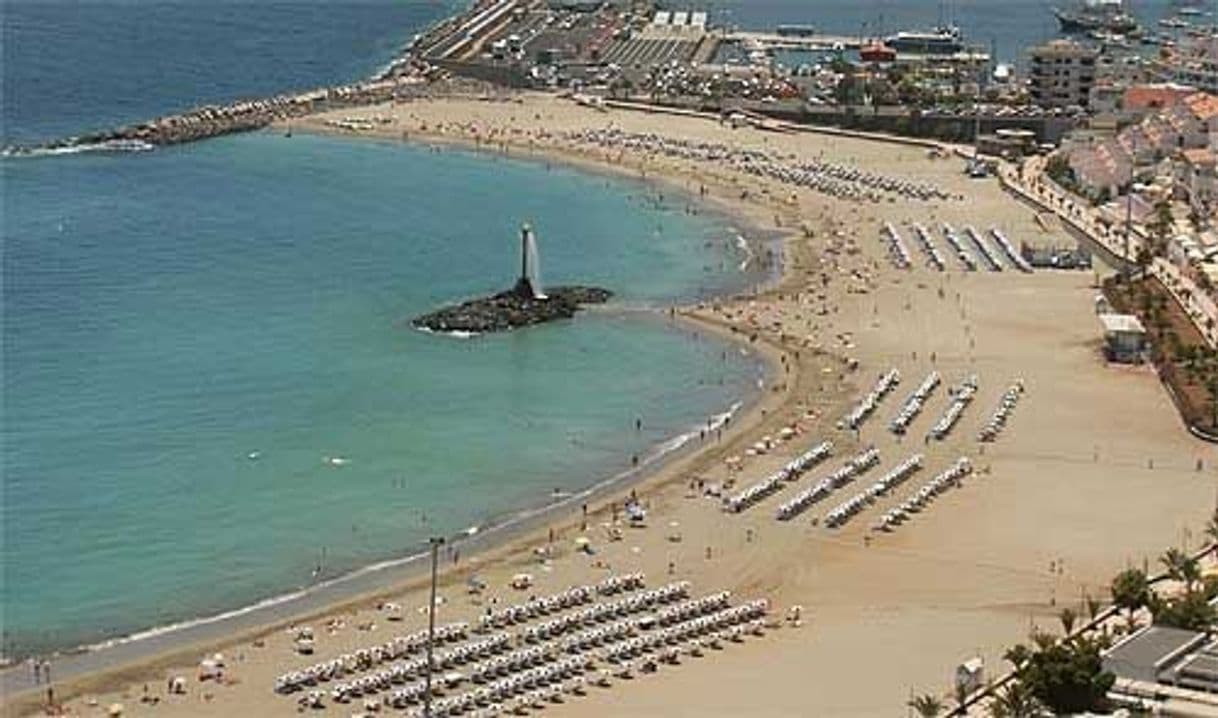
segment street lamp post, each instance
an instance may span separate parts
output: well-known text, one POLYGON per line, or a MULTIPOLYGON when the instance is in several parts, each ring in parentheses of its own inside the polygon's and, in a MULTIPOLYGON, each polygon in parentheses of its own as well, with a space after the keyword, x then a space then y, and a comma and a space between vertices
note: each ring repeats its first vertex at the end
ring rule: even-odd
POLYGON ((424 704, 424 718, 432 718, 432 681, 436 599, 438 556, 439 547, 445 542, 443 537, 433 537, 429 539, 431 555, 431 572, 430 599, 428 609, 428 635, 426 653, 424 704))
POLYGON ((1132 269, 1130 265, 1135 261, 1131 254, 1132 212, 1133 189, 1137 175, 1137 139, 1136 135, 1131 134, 1131 171, 1130 186, 1126 196, 1126 212, 1125 223, 1123 275, 1124 279, 1128 280, 1132 274, 1132 269))

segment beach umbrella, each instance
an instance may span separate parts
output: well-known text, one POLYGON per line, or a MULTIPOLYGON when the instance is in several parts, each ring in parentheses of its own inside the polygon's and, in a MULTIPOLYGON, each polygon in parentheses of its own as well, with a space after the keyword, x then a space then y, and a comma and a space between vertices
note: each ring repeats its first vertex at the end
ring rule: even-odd
POLYGON ((575 545, 580 548, 584 548, 590 545, 591 541, 588 537, 580 536, 574 540, 575 545))
POLYGON ((199 675, 200 679, 205 679, 217 676, 219 673, 219 668, 215 661, 211 659, 204 659, 199 666, 199 675))
POLYGON ((123 715, 124 711, 124 706, 120 703, 113 703, 108 707, 107 711, 107 715, 115 718, 123 715))

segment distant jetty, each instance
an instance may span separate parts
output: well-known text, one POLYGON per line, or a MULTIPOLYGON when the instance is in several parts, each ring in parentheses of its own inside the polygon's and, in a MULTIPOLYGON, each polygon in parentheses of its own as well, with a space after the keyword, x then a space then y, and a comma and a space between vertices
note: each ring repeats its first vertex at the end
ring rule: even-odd
POLYGON ((265 99, 235 102, 225 105, 209 105, 180 114, 166 116, 150 121, 95 133, 67 138, 29 147, 14 146, 3 148, 4 156, 18 156, 88 149, 117 151, 149 149, 159 146, 186 143, 222 135, 262 129, 275 122, 305 116, 319 111, 362 106, 422 95, 427 91, 427 81, 417 76, 377 80, 265 99))
POLYGON ((485 92, 485 83, 451 76, 447 70, 416 58, 449 34, 455 21, 451 17, 416 36, 391 63, 370 78, 352 83, 259 99, 238 100, 224 104, 211 104, 142 122, 36 144, 7 146, 0 149, 0 156, 11 157, 63 154, 83 151, 105 151, 110 152, 151 150, 159 146, 182 144, 230 134, 261 130, 271 125, 320 112, 429 97, 437 83, 442 83, 448 92, 485 92))
MULTIPOLYGON (((437 93, 487 95, 492 85, 474 75, 463 77, 444 64, 428 61, 437 49, 452 50, 455 46, 468 47, 474 36, 467 33, 471 24, 485 18, 487 0, 476 0, 466 11, 437 22, 406 44, 389 64, 369 78, 351 83, 258 99, 237 100, 223 104, 211 104, 142 122, 34 144, 0 147, 0 157, 42 156, 91 151, 108 152, 143 151, 237 133, 261 130, 274 124, 308 116, 314 113, 429 97, 437 93)), ((517 0, 497 0, 514 6, 517 0)), ((436 57, 446 57, 446 51, 436 57)))
POLYGON ((412 322, 413 326, 435 332, 477 334, 511 330, 515 328, 571 318, 585 305, 603 303, 612 296, 612 292, 602 288, 583 286, 564 286, 554 287, 542 292, 539 278, 536 242, 530 227, 526 224, 521 230, 521 275, 512 289, 486 297, 471 300, 416 317, 412 322))

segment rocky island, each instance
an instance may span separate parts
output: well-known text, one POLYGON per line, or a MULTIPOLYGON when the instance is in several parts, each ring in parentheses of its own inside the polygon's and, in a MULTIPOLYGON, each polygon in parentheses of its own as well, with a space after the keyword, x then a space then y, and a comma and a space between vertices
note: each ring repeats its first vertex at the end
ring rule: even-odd
POLYGON ((612 296, 612 292, 603 288, 584 286, 557 286, 542 292, 537 277, 536 243, 531 230, 526 224, 521 230, 521 274, 515 285, 510 289, 490 296, 471 300, 419 316, 412 320, 412 326, 431 331, 449 333, 457 332, 484 333, 501 331, 573 317, 584 305, 603 303, 612 296))

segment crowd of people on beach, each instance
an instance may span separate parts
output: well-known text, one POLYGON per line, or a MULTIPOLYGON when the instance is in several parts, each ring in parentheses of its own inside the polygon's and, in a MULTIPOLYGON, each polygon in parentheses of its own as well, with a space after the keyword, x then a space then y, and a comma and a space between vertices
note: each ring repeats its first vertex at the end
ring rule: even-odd
POLYGON ((873 387, 851 410, 840 422, 840 426, 856 431, 874 412, 878 407, 880 403, 900 382, 900 372, 895 367, 879 377, 873 387))
POLYGON ((873 202, 904 200, 927 201, 961 199, 960 195, 954 195, 930 183, 888 175, 849 164, 818 159, 804 159, 794 155, 765 150, 732 147, 716 142, 675 138, 653 133, 630 132, 613 127, 609 128, 575 130, 560 133, 561 139, 573 143, 594 146, 603 149, 617 149, 713 164, 748 175, 763 177, 796 187, 808 189, 840 199, 873 202))
POLYGON ((886 495, 922 468, 924 457, 920 454, 916 454, 903 461, 866 489, 848 499, 827 513, 824 520, 828 528, 839 528, 844 525, 864 509, 886 495))
POLYGON ((783 521, 791 520, 810 507, 831 494, 835 490, 844 486, 871 468, 880 463, 880 452, 875 447, 869 447, 853 457, 837 470, 807 489, 800 492, 794 497, 780 506, 777 511, 776 518, 783 521))
MULTIPOLYGON (((964 231, 969 240, 970 249, 951 225, 944 222, 942 226, 943 235, 962 268, 967 271, 976 271, 979 265, 976 256, 980 258, 986 269, 992 272, 1004 272, 1004 263, 1000 257, 1006 257, 1006 265, 1024 273, 1031 273, 1035 270, 1000 228, 990 227, 989 234, 1001 249, 1001 255, 993 249, 988 240, 972 226, 965 227, 964 231)), ((913 257, 896 225, 891 222, 884 222, 881 226, 881 239, 890 262, 896 269, 907 270, 914 267, 913 257)), ((929 267, 940 272, 948 270, 947 262, 932 233, 925 225, 913 221, 910 226, 929 267)))
POLYGON ((725 499, 724 504, 725 509, 731 512, 738 513, 778 490, 783 484, 794 480, 830 455, 833 447, 832 442, 825 441, 820 443, 793 459, 779 470, 760 481, 725 499))
POLYGON ((904 434, 912 422, 920 414, 925 403, 932 393, 942 381, 938 372, 932 370, 923 381, 907 399, 898 413, 890 423, 890 431, 895 434, 900 435, 904 434))
POLYGON ((705 647, 722 647, 723 641, 740 641, 746 633, 763 634, 770 605, 763 599, 733 605, 728 590, 690 599, 691 584, 683 580, 646 590, 642 573, 620 575, 497 609, 488 609, 476 629, 463 622, 445 624, 436 628, 436 644, 441 647, 427 663, 427 631, 421 631, 279 676, 272 687, 277 694, 296 695, 300 709, 323 709, 329 701, 341 705, 362 699, 365 711, 378 712, 383 706, 407 710, 409 715, 418 715, 431 689, 430 716, 465 715, 494 716, 556 703, 583 694, 590 684, 606 686, 635 672, 655 672, 661 664, 677 665, 684 656, 701 657, 705 647))
POLYGON ((976 271, 977 267, 977 263, 972 254, 966 248, 962 240, 951 225, 944 223, 942 226, 942 230, 946 239, 956 253, 957 258, 966 271, 976 271))
POLYGON ((964 380, 960 385, 950 391, 951 401, 937 422, 933 425, 928 434, 928 438, 939 440, 945 439, 959 420, 968 404, 972 401, 978 389, 978 378, 973 375, 964 380))
POLYGON ((978 435, 978 440, 984 442, 994 442, 1005 427, 1007 421, 1024 391, 1023 380, 1016 380, 1004 393, 999 404, 987 422, 978 435))
POLYGON ((973 472, 971 462, 965 457, 961 457, 956 463, 933 478, 917 490, 910 498, 883 514, 878 522, 873 526, 873 530, 886 532, 907 520, 911 515, 920 511, 932 501, 950 488, 960 486, 963 477, 973 472))

